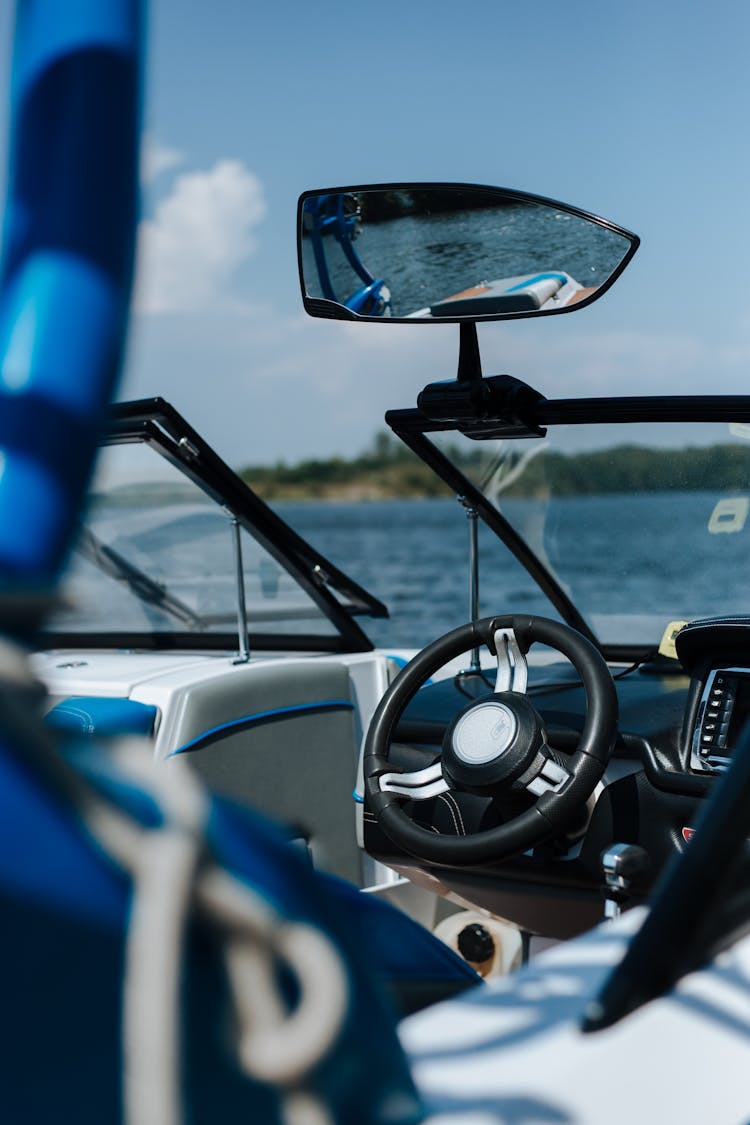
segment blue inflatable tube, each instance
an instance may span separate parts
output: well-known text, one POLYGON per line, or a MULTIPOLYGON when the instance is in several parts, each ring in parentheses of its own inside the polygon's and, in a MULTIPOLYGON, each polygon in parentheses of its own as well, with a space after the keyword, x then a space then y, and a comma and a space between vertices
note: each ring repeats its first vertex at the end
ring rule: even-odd
POLYGON ((52 588, 66 558, 92 466, 99 432, 121 365, 132 279, 137 216, 142 12, 140 0, 21 0, 17 8, 11 98, 10 160, 0 276, 0 580, 2 592, 52 588))

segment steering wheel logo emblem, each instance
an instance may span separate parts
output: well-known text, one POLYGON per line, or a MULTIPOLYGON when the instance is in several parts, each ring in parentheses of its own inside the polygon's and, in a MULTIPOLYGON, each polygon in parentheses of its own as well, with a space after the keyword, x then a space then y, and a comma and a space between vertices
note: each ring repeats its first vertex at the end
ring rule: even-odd
POLYGON ((500 740, 506 741, 507 737, 509 725, 508 717, 503 715, 495 724, 490 732, 491 739, 500 740))
POLYGON ((504 704, 493 701, 481 704, 467 712, 457 723, 453 733, 453 747, 457 757, 467 764, 480 765, 485 764, 506 753, 515 736, 518 724, 515 714, 504 704))

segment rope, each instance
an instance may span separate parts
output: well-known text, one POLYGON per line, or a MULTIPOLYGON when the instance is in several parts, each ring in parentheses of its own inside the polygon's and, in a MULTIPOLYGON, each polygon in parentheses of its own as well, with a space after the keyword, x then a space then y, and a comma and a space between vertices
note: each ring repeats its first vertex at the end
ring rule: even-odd
POLYGON ((100 794, 58 752, 48 730, 30 712, 30 702, 38 711, 39 687, 0 644, 0 712, 15 748, 40 769, 46 781, 71 804, 94 842, 132 878, 132 899, 126 943, 123 1006, 124 1122, 128 1125, 181 1125, 185 1121, 180 1064, 180 983, 188 923, 194 915, 219 935, 237 1023, 237 1060, 245 1075, 278 1090, 283 1125, 331 1125, 332 1117, 320 1098, 309 1087, 314 1071, 337 1043, 348 1011, 348 972, 331 940, 310 924, 285 920, 260 896, 213 860, 204 838, 211 803, 197 779, 179 759, 158 767, 141 741, 124 741, 111 751, 123 779, 149 791, 159 804, 164 822, 157 828, 145 828, 100 794), (298 1000, 290 1012, 277 985, 281 966, 295 978, 298 1000))

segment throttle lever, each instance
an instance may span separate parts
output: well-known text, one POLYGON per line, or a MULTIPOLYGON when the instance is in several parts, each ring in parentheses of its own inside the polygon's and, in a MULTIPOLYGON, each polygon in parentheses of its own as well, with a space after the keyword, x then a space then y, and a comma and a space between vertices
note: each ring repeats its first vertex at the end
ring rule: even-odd
POLYGON ((604 915, 605 919, 613 919, 619 916, 623 907, 630 898, 632 885, 640 881, 650 867, 650 858, 646 850, 635 844, 615 843, 601 853, 601 865, 604 878, 604 888, 605 896, 604 915))

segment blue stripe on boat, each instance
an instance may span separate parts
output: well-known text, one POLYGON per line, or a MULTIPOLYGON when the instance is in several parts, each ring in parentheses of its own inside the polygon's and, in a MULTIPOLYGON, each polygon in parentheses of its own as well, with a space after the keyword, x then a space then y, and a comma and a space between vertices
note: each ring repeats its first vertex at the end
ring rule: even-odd
POLYGON ((524 289, 541 281, 552 279, 559 280, 563 286, 567 281, 567 277, 564 274, 552 272, 548 272, 538 274, 504 291, 509 293, 524 289))
POLYGON ((168 757, 196 750, 230 733, 277 720, 311 713, 342 710, 354 710, 354 704, 347 700, 334 700, 322 702, 295 705, 247 715, 209 729, 169 753, 168 757))

